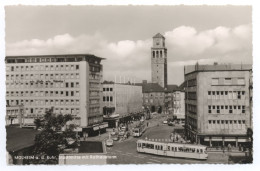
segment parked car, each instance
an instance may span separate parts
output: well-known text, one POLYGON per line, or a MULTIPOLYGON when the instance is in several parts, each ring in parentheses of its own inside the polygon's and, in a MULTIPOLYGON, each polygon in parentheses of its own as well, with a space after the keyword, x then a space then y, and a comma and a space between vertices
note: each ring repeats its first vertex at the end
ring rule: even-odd
POLYGON ((168 126, 174 126, 174 122, 170 122, 169 121, 168 126))
POLYGON ((168 122, 169 121, 165 120, 164 119, 163 124, 167 124, 168 122))

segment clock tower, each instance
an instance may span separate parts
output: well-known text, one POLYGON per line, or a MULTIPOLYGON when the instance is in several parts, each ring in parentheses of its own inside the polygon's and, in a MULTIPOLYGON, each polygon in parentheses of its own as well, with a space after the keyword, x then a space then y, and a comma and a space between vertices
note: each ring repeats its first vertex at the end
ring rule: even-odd
POLYGON ((157 83, 162 87, 164 88, 167 87, 167 49, 165 46, 165 37, 158 33, 153 38, 153 45, 151 49, 151 68, 152 74, 151 72, 152 79, 152 83, 157 83))

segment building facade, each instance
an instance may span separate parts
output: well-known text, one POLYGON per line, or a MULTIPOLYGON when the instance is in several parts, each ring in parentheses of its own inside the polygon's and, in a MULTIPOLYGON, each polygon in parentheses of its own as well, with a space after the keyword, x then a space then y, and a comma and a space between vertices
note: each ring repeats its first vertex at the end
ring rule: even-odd
POLYGON ((167 49, 165 45, 165 38, 159 33, 153 37, 153 45, 151 49, 151 69, 152 83, 157 83, 163 88, 167 86, 167 49))
POLYGON ((105 120, 113 120, 113 126, 109 126, 111 127, 115 127, 119 126, 117 124, 120 118, 123 118, 131 116, 135 114, 143 113, 142 112, 142 87, 140 86, 129 84, 122 84, 110 82, 111 83, 105 83, 104 81, 103 86, 103 101, 102 103, 103 113, 105 120))
POLYGON ((247 130, 252 127, 251 123, 252 115, 250 107, 250 102, 249 81, 252 70, 252 65, 197 65, 191 66, 185 66, 184 70, 185 76, 185 97, 186 123, 185 127, 187 136, 191 141, 211 146, 226 146, 229 144, 237 147, 238 146, 248 143, 249 140, 247 134, 247 130))
POLYGON ((112 108, 114 110, 107 110, 103 112, 104 115, 119 114, 120 116, 124 116, 129 114, 132 113, 140 112, 142 109, 142 87, 140 86, 128 84, 108 83, 103 83, 103 100, 102 107, 108 108, 112 108))
POLYGON ((168 91, 165 92, 165 107, 167 107, 167 113, 169 113, 175 115, 177 118, 177 120, 184 121, 185 121, 185 92, 181 90, 177 87, 175 89, 168 91))
POLYGON ((144 79, 143 83, 138 83, 137 85, 143 86, 142 87, 143 103, 142 103, 144 107, 149 109, 151 113, 157 112, 158 113, 162 113, 165 108, 165 92, 163 88, 157 83, 147 83, 146 79, 145 81, 144 79))
POLYGON ((10 125, 10 117, 16 122, 15 119, 19 113, 17 110, 12 110, 12 106, 23 106, 23 119, 25 123, 33 122, 35 118, 42 117, 48 109, 53 108, 53 113, 58 114, 71 114, 74 118, 74 123, 84 129, 103 122, 102 107, 101 109, 102 87, 103 71, 101 63, 102 58, 86 54, 78 54, 74 55, 54 55, 32 56, 8 56, 5 58, 6 66, 6 102, 7 108, 6 119, 6 123, 10 125))

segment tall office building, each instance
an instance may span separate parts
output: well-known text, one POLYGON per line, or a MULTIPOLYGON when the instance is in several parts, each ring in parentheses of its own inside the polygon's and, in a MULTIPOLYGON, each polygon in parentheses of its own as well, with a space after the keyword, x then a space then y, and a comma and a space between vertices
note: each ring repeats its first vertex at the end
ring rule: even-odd
POLYGON ((151 68, 152 74, 151 72, 152 78, 152 83, 157 83, 162 87, 164 88, 167 87, 167 49, 165 46, 165 38, 159 33, 153 37, 153 45, 151 49, 151 68))
POLYGON ((101 105, 102 91, 102 67, 101 62, 102 58, 87 54, 77 54, 73 55, 52 55, 30 56, 8 56, 5 58, 6 66, 6 103, 7 107, 6 120, 6 124, 17 123, 18 121, 19 115, 23 115, 22 120, 24 124, 32 124, 35 118, 44 116, 46 110, 53 108, 53 113, 58 114, 72 114, 74 118, 74 123, 83 128, 91 128, 98 124, 99 126, 103 121, 103 117, 101 105))
POLYGON ((252 65, 220 65, 216 64, 212 65, 197 65, 191 66, 185 66, 184 70, 185 76, 185 80, 186 130, 186 134, 191 141, 211 146, 226 146, 229 144, 235 146, 246 145, 250 140, 247 134, 248 129, 252 128, 252 116, 250 103, 251 91, 249 91, 250 83, 250 78, 252 70, 252 65))

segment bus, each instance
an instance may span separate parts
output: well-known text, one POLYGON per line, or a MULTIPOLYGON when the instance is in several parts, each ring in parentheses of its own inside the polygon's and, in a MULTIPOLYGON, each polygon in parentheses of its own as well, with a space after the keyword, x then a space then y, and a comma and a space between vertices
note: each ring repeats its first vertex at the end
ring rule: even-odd
POLYGON ((141 124, 137 126, 133 129, 133 136, 135 137, 139 137, 144 133, 146 128, 144 123, 141 124))
POLYGON ((173 157, 180 158, 187 158, 203 160, 207 160, 208 156, 207 151, 207 147, 202 145, 191 144, 173 143, 160 142, 148 140, 138 140, 137 143, 137 152, 144 153, 154 154, 157 155, 173 157))

